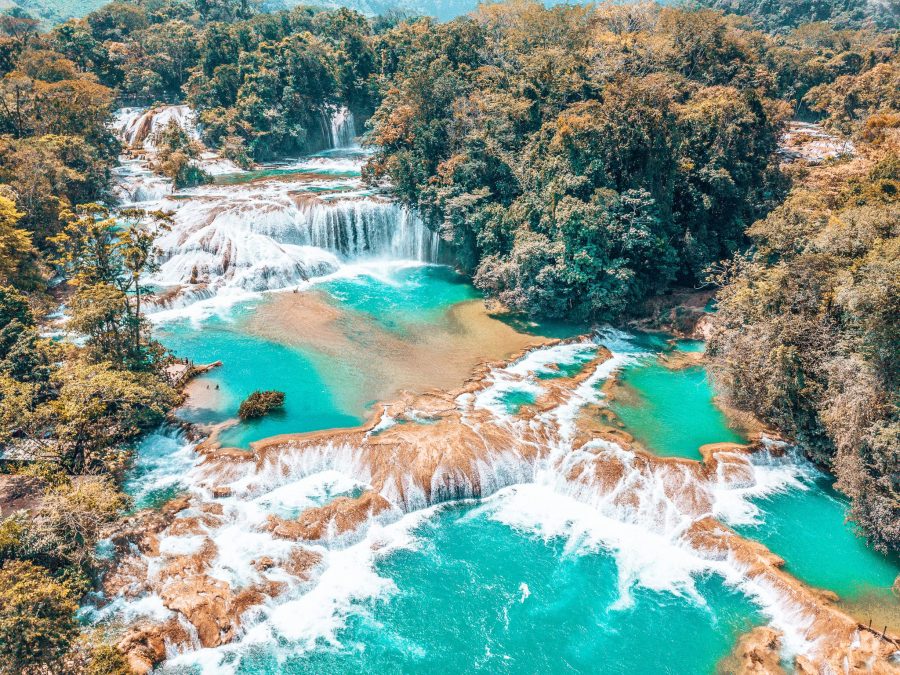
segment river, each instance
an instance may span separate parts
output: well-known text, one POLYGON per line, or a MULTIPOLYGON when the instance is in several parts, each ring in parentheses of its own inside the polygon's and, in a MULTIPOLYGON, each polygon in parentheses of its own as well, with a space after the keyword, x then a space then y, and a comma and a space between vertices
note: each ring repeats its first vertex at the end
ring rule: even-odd
MULTIPOLYGON (((345 147, 249 172, 218 173, 213 184, 172 194, 137 161, 120 168, 124 192, 143 206, 174 211, 175 227, 162 239, 163 265, 152 281, 167 299, 152 316, 156 336, 176 355, 201 363, 222 360, 223 366, 193 381, 182 418, 201 425, 222 425, 221 444, 251 453, 251 443, 277 435, 355 427, 375 417, 363 436, 325 436, 315 450, 262 453, 252 462, 205 456, 177 431, 162 429, 144 440, 126 484, 138 508, 157 508, 178 495, 190 495, 193 504, 159 537, 158 552, 140 554, 147 578, 91 615, 109 625, 177 620, 190 639, 168 641, 163 673, 450 672, 713 672, 746 631, 767 624, 783 632, 784 662, 819 649, 802 606, 746 572, 732 557, 708 556, 686 542, 698 521, 709 515, 785 559, 785 570, 805 583, 838 593, 840 605, 861 619, 900 626, 890 589, 899 565, 869 550, 846 521, 847 503, 829 487, 830 480, 791 449, 757 453, 747 465, 748 478, 726 484, 694 479, 709 505, 695 514, 668 491, 674 475, 693 476, 702 444, 747 441, 718 410, 703 366, 669 367, 660 356, 701 349, 703 344, 605 329, 517 322, 490 311, 472 286, 449 266, 451 255, 415 215, 360 182, 364 154, 343 128, 333 134, 345 147), (457 484, 448 497, 435 480, 447 458, 440 460, 429 490, 415 493, 412 478, 384 479, 377 461, 346 439, 363 437, 378 452, 378 435, 428 433, 429 424, 441 429, 450 413, 461 430, 526 439, 538 433, 550 449, 525 452, 504 446, 477 460, 477 476, 451 468, 457 484), (210 636, 173 597, 165 571, 189 559, 202 566, 203 583, 230 593, 251 590, 262 594, 231 628, 210 636), (353 527, 328 526, 320 538, 293 540, 272 527, 373 493, 388 506, 372 506, 353 527), (588 495, 571 477, 575 467, 602 456, 629 466, 611 496, 588 495), (481 374, 481 382, 453 398, 454 411, 426 410, 419 398, 403 409, 383 407, 406 391, 458 390, 485 361, 499 363, 481 374), (241 399, 257 388, 285 391, 286 408, 255 422, 231 424, 241 399), (580 446, 577 440, 588 424, 608 434, 580 446), (633 468, 644 450, 651 456, 648 473, 633 468), (609 438, 620 431, 641 451, 609 438), (294 562, 300 549, 312 563, 300 569, 294 562)), ((389 476, 402 476, 405 467, 390 467, 389 476)))

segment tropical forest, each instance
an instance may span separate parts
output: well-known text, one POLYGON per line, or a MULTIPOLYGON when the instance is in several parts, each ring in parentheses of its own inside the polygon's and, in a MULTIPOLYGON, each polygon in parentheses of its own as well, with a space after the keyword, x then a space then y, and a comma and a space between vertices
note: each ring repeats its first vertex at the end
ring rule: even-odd
POLYGON ((0 0, 0 675, 273 675, 283 673, 900 673, 900 4, 895 0, 701 0, 544 3, 534 0, 0 0))

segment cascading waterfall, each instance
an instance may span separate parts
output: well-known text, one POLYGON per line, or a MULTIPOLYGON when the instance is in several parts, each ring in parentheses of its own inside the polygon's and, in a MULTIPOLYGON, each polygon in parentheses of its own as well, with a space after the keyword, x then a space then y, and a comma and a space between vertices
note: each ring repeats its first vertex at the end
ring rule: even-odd
MULTIPOLYGON (((325 654, 345 641, 365 656, 367 669, 378 670, 377 649, 397 628, 380 614, 388 603, 375 603, 401 588, 401 595, 428 594, 418 582, 410 594, 399 573, 381 565, 398 549, 412 554, 428 548, 426 529, 456 508, 496 538, 482 547, 492 549, 508 535, 483 526, 488 520, 505 525, 518 536, 565 541, 565 553, 604 553, 616 567, 613 575, 591 575, 571 589, 607 612, 590 612, 591 647, 604 632, 636 652, 610 616, 647 610, 646 592, 666 594, 665 602, 651 601, 651 622, 672 617, 669 608, 689 604, 718 621, 705 584, 712 578, 743 592, 784 635, 785 653, 812 653, 819 647, 807 636, 813 616, 768 567, 754 572, 726 541, 710 524, 752 525, 760 512, 750 499, 802 486, 797 459, 777 453, 718 450, 706 465, 651 456, 608 431, 597 431, 591 415, 604 405, 603 381, 616 370, 647 355, 627 334, 608 331, 596 340, 570 341, 536 349, 505 365, 481 370, 462 389, 408 397, 382 407, 381 420, 364 427, 270 440, 247 453, 196 446, 173 428, 148 438, 125 486, 140 507, 156 506, 174 495, 187 495, 186 508, 122 546, 122 572, 109 581, 94 618, 150 623, 166 649, 166 668, 208 672, 349 671, 313 661, 297 669, 290 657, 325 654), (611 596, 590 595, 597 578, 612 582, 611 596), (361 615, 373 616, 379 636, 368 641, 361 615)), ((411 211, 364 187, 358 175, 364 153, 353 146, 355 125, 348 110, 320 118, 331 151, 173 194, 137 159, 121 166, 122 200, 173 212, 173 228, 161 237, 162 263, 152 282, 174 290, 161 305, 173 308, 197 299, 288 288, 335 273, 352 273, 370 260, 442 262, 441 240, 411 211)), ((125 110, 118 125, 127 144, 138 150, 159 119, 193 120, 189 110, 152 114, 125 110)), ((514 582, 538 613, 552 618, 552 599, 536 580, 554 576, 536 566, 514 582)), ((425 671, 419 655, 432 648, 425 630, 416 630, 409 653, 390 653, 391 666, 425 671)), ((506 606, 501 630, 463 635, 467 643, 505 650, 514 629, 506 606)), ((500 585, 481 584, 473 606, 504 593, 500 585)), ((446 566, 429 565, 440 570, 438 595, 450 584, 446 566)), ((540 624, 522 624, 530 646, 540 624)), ((492 668, 489 654, 472 659, 482 669, 492 668)), ((462 537, 467 555, 478 556, 477 545, 462 537)), ((478 565, 466 560, 466 571, 477 581, 478 565)), ((523 669, 510 659, 498 669, 523 669)), ((660 670, 636 667, 621 672, 660 670)))
MULTIPOLYGON (((244 294, 295 287, 314 278, 333 274, 359 261, 386 260, 434 263, 443 261, 440 236, 430 230, 411 210, 364 188, 359 176, 365 156, 355 145, 355 121, 349 109, 339 107, 325 122, 332 147, 343 149, 340 157, 322 156, 261 169, 262 179, 235 184, 206 185, 172 194, 171 182, 152 174, 144 160, 125 160, 117 170, 119 200, 173 213, 173 228, 157 241, 161 251, 161 267, 149 281, 159 289, 158 306, 172 309, 225 292, 234 300, 244 294)), ((196 115, 186 106, 169 106, 155 110, 122 109, 113 126, 127 147, 152 152, 152 134, 173 120, 197 139, 196 115)), ((225 161, 210 155, 199 162, 217 176, 229 169, 218 166, 225 161)))
POLYGON ((227 287, 254 292, 287 288, 316 277, 333 273, 349 262, 370 259, 412 260, 425 263, 438 262, 441 256, 440 239, 405 207, 379 197, 369 196, 333 200, 301 199, 281 191, 284 185, 270 185, 265 195, 253 186, 234 186, 226 200, 203 199, 201 189, 196 198, 175 203, 164 201, 161 208, 175 207, 174 227, 158 241, 162 251, 162 265, 152 281, 161 286, 204 285, 203 292, 227 287))
POLYGON ((135 108, 123 108, 118 111, 113 122, 113 128, 121 141, 129 148, 150 151, 154 150, 153 139, 154 134, 165 127, 171 122, 176 123, 192 140, 199 140, 199 132, 197 126, 195 113, 186 105, 174 105, 151 109, 135 108))
POLYGON ((112 171, 115 178, 115 194, 120 203, 132 205, 157 202, 171 193, 173 188, 172 181, 154 173, 147 168, 145 161, 137 159, 125 159, 112 171))
POLYGON ((341 107, 332 115, 329 121, 329 126, 331 147, 337 149, 353 147, 356 137, 355 124, 355 120, 352 112, 345 107, 341 107))
MULTIPOLYGON (((181 482, 200 504, 209 503, 212 485, 219 493, 214 508, 188 509, 159 540, 158 554, 148 559, 148 592, 134 600, 117 600, 99 616, 146 616, 158 621, 172 619, 162 602, 173 602, 154 577, 187 556, 209 556, 204 584, 224 583, 234 591, 264 586, 269 578, 287 584, 287 590, 253 612, 245 631, 231 644, 203 651, 194 632, 181 653, 170 651, 170 665, 202 665, 204 672, 220 672, 242 663, 245 656, 290 640, 297 651, 314 650, 321 641, 332 643, 362 602, 389 593, 394 583, 380 574, 375 563, 397 549, 417 549, 414 529, 436 514, 442 501, 482 497, 489 518, 520 531, 570 539, 577 551, 611 550, 619 568, 617 610, 631 606, 636 588, 652 589, 704 605, 696 580, 713 573, 742 588, 791 639, 791 647, 802 651, 810 648, 803 638, 806 618, 792 616, 793 607, 761 582, 749 582, 732 561, 703 555, 683 540, 692 525, 707 512, 724 510, 737 519, 747 518, 747 496, 792 481, 797 466, 787 461, 763 485, 752 479, 755 468, 736 455, 751 473, 747 485, 720 478, 707 482, 685 464, 656 465, 614 443, 598 440, 573 448, 570 425, 574 412, 586 404, 601 402, 603 395, 595 385, 633 356, 622 352, 593 367, 594 371, 561 402, 529 423, 495 406, 498 392, 523 387, 553 388, 550 365, 578 361, 596 352, 596 344, 585 342, 536 350, 506 367, 492 370, 484 381, 484 396, 465 394, 455 399, 462 416, 482 419, 479 433, 491 434, 491 425, 508 431, 510 438, 528 438, 538 425, 546 428, 550 451, 527 457, 519 451, 495 451, 475 464, 475 473, 441 465, 434 472, 428 496, 404 469, 377 488, 382 471, 362 446, 324 441, 306 447, 286 447, 251 461, 207 461, 181 471, 181 482), (387 510, 366 516, 357 528, 343 534, 330 530, 323 541, 300 543, 275 533, 272 518, 296 518, 301 514, 376 489, 387 510), (298 550, 319 560, 312 584, 297 578, 286 567, 298 550), (610 486, 596 466, 622 467, 610 486), (275 560, 272 570, 260 568, 257 560, 275 560)), ((374 425, 366 439, 376 438, 395 425, 374 425)), ((154 476, 155 484, 168 485, 165 476, 154 476)))

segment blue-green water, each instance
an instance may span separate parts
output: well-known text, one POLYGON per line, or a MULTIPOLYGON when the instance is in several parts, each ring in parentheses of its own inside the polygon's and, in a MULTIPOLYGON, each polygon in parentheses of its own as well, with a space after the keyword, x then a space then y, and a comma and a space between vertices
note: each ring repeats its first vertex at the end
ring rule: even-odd
MULTIPOLYGON (((346 583, 372 575, 381 580, 378 590, 353 589, 334 606, 323 633, 301 636, 290 612, 262 620, 271 637, 259 642, 242 642, 201 660, 209 673, 227 669, 246 674, 376 672, 566 672, 713 673, 743 632, 767 620, 752 598, 703 565, 678 572, 684 561, 664 545, 653 553, 665 571, 641 569, 640 532, 632 532, 633 540, 597 538, 573 506, 537 492, 525 500, 538 513, 561 519, 563 532, 513 524, 497 517, 493 502, 449 504, 435 510, 410 531, 415 543, 375 556, 370 569, 346 568, 346 583)), ((754 500, 760 509, 757 525, 738 525, 739 533, 761 541, 787 560, 787 570, 804 580, 851 599, 876 592, 882 601, 898 569, 894 563, 866 548, 844 519, 846 505, 819 474, 799 472, 808 489, 793 487, 754 500)), ((242 314, 253 306, 237 308, 233 321, 210 318, 199 332, 189 324, 167 328, 183 348, 204 352, 227 363, 215 376, 234 407, 244 392, 257 387, 280 387, 308 405, 285 410, 285 418, 264 420, 269 429, 246 428, 240 433, 265 435, 273 429, 325 428, 354 422, 334 406, 335 372, 320 372, 301 351, 246 335, 240 330, 242 314)), ((667 454, 715 441, 739 439, 720 418, 702 368, 671 370, 659 365, 652 353, 629 364, 624 374, 639 399, 663 419, 663 425, 646 427, 649 415, 621 416, 628 430, 643 438, 648 449, 667 454)), ((379 320, 376 290, 385 280, 341 280, 332 297, 349 311, 370 315, 382 325, 400 333, 418 317, 432 321, 441 308, 472 296, 455 287, 456 279, 430 274, 425 287, 445 285, 431 302, 421 303, 394 285, 387 303, 396 322, 379 320)), ((151 480, 166 451, 147 450, 148 461, 135 481, 151 480)), ((510 413, 535 401, 530 393, 514 390, 502 399, 510 413)), ((572 351, 572 361, 557 364, 560 374, 571 374, 591 357, 592 350, 572 351)), ((629 344, 635 350, 664 350, 665 341, 655 336, 637 336, 629 344)), ((166 672, 201 672, 188 656, 165 668, 166 672)), ((146 506, 177 486, 165 485, 144 497, 146 506)), ((422 278, 407 270, 409 286, 421 288, 422 278)))
MULTIPOLYGON (((241 423, 224 431, 220 437, 223 444, 246 448, 250 442, 275 435, 357 425, 362 422, 366 411, 346 409, 341 402, 352 398, 364 380, 335 358, 311 349, 270 340, 248 332, 245 325, 263 299, 235 306, 225 317, 216 315, 203 320, 200 326, 188 319, 164 323, 156 329, 157 336, 177 357, 190 359, 199 364, 220 360, 224 364, 200 379, 197 386, 209 388, 214 405, 204 408, 184 408, 179 414, 189 421, 207 424, 222 422, 235 417, 241 401, 256 389, 273 389, 286 392, 284 408, 260 419, 241 423)), ((372 319, 380 326, 403 337, 412 328, 436 322, 454 305, 478 297, 474 288, 449 267, 412 265, 326 281, 317 286, 349 317, 358 314, 372 319)), ((364 396, 365 400, 375 403, 373 396, 364 396)), ((365 341, 361 334, 356 340, 365 341)))
POLYGON ((365 275, 335 279, 321 284, 320 288, 328 292, 342 309, 353 312, 359 312, 373 318, 384 328, 403 334, 410 326, 437 321, 454 304, 481 297, 465 278, 446 266, 414 266, 395 270, 386 276, 365 275))
POLYGON ((843 598, 854 600, 865 596, 891 598, 891 587, 900 570, 897 560, 881 555, 866 545, 865 540, 856 534, 855 524, 847 521, 848 501, 831 487, 831 479, 811 467, 803 479, 806 489, 796 489, 780 492, 755 502, 761 511, 758 525, 741 525, 736 528, 739 533, 763 543, 786 561, 785 570, 812 585, 830 590, 843 598))
MULTIPOLYGON (((802 466, 795 485, 752 500, 760 510, 757 524, 736 526, 739 533, 761 542, 786 561, 786 570, 811 585, 830 590, 850 600, 866 597, 890 601, 892 585, 900 570, 897 560, 880 554, 867 546, 854 524, 848 520, 849 506, 846 499, 831 487, 832 480, 800 458, 795 458, 802 466)), ((624 369, 620 378, 628 388, 626 395, 613 401, 611 407, 629 431, 648 449, 661 455, 700 459, 698 448, 704 444, 723 441, 744 443, 746 438, 728 425, 725 416, 714 404, 713 393, 705 368, 699 366, 676 370, 665 368, 654 355, 638 360, 624 369)), ((698 341, 679 341, 676 348, 682 351, 703 351, 703 343, 698 341)))
POLYGON ((490 510, 473 504, 451 504, 439 509, 413 531, 416 543, 377 560, 374 573, 392 581, 392 590, 356 604, 343 626, 326 640, 320 639, 314 647, 284 641, 278 650, 270 644, 241 646, 229 659, 240 674, 255 675, 274 673, 423 673, 506 672, 712 673, 740 634, 763 621, 758 611, 741 593, 724 585, 717 576, 702 576, 695 582, 700 601, 640 586, 631 590, 630 603, 620 603, 617 560, 601 546, 572 550, 572 542, 561 536, 547 538, 495 521, 490 510))
POLYGON ((507 412, 512 415, 518 414, 523 406, 533 405, 536 401, 536 397, 534 393, 530 391, 524 391, 512 390, 507 392, 502 396, 501 400, 507 412))
POLYGON ((224 444, 245 447, 249 442, 277 434, 356 425, 360 418, 340 409, 333 400, 332 389, 337 383, 327 383, 310 353, 243 332, 240 322, 244 314, 253 311, 249 306, 234 309, 235 315, 229 319, 214 317, 206 320, 199 331, 188 321, 167 324, 158 330, 159 339, 179 357, 187 357, 197 363, 207 363, 220 359, 224 364, 201 379, 198 384, 210 388, 218 398, 213 408, 184 408, 178 413, 189 421, 203 423, 218 423, 235 417, 241 401, 256 389, 273 389, 286 392, 284 408, 257 420, 243 423, 226 431, 221 438, 224 444))
POLYGON ((723 413, 713 405, 711 389, 705 369, 701 367, 691 367, 675 370, 665 367, 654 357, 649 357, 625 368, 619 378, 626 391, 615 396, 610 406, 631 434, 644 446, 661 455, 700 459, 699 447, 705 444, 717 442, 744 442, 746 438, 729 426, 723 413))

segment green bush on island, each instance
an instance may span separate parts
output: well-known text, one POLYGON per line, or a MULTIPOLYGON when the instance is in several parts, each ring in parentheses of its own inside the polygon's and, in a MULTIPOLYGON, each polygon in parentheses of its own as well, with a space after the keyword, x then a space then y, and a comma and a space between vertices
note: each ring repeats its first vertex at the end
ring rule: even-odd
POLYGON ((200 156, 202 148, 199 142, 192 140, 184 130, 174 120, 170 120, 168 124, 156 132, 152 139, 156 152, 156 158, 152 164, 152 168, 163 175, 172 179, 176 188, 191 187, 210 182, 211 178, 203 169, 194 163, 200 156))
POLYGON ((283 407, 285 396, 284 392, 272 390, 266 391, 258 391, 252 393, 241 403, 238 413, 240 419, 245 420, 259 418, 274 410, 283 407))

